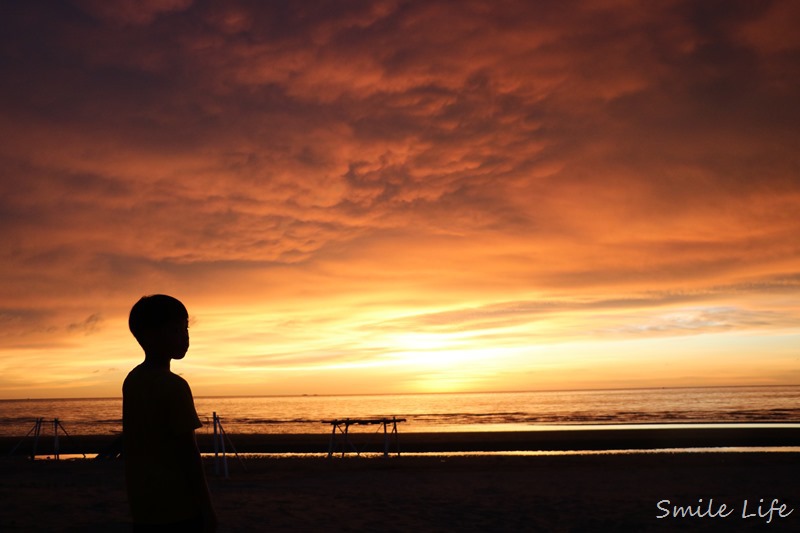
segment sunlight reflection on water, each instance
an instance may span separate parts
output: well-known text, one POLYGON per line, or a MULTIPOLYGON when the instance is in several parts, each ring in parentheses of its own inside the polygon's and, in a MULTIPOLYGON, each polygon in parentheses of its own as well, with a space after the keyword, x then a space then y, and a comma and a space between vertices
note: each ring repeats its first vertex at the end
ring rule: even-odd
MULTIPOLYGON (((531 451, 455 452, 417 452, 401 453, 398 457, 437 457, 445 459, 449 457, 492 457, 515 456, 570 456, 651 455, 656 454, 671 455, 688 453, 692 454, 735 453, 800 453, 800 446, 778 446, 776 447, 736 447, 645 449, 600 450, 531 451)), ((327 458, 328 453, 238 453, 243 460, 252 459, 300 459, 307 458, 312 459, 327 458)), ((367 452, 359 455, 347 454, 344 458, 385 459, 384 453, 367 452)), ((60 460, 73 460, 94 459, 94 454, 60 454, 60 460)), ((51 455, 35 457, 36 461, 50 461, 54 460, 51 455)), ((234 454, 228 452, 227 461, 237 461, 234 454)), ((204 458, 213 458, 215 453, 201 453, 204 458)), ((343 459, 339 454, 334 454, 331 459, 343 459)), ((392 453, 388 458, 398 458, 396 454, 392 453)))
MULTIPOLYGON (((560 456, 651 455, 656 454, 671 455, 689 453, 693 454, 712 453, 800 453, 800 446, 779 446, 777 447, 733 447, 687 448, 639 449, 605 450, 524 451, 458 452, 419 452, 401 453, 398 457, 492 457, 515 456, 560 456)), ((328 453, 241 453, 238 455, 244 459, 251 458, 326 458, 328 453)), ((344 458, 355 458, 382 459, 386 458, 383 453, 375 452, 356 454, 346 454, 344 458)), ((341 454, 333 454, 332 459, 341 459, 341 454)), ((213 453, 201 454, 205 457, 214 457, 213 453)), ((391 453, 388 458, 395 458, 399 455, 391 453)), ((235 459, 229 453, 228 460, 235 459)))

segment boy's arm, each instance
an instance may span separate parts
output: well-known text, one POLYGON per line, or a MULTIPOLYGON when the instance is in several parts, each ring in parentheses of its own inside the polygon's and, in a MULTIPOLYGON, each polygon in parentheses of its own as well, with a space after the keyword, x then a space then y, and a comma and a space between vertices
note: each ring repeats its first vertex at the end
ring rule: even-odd
POLYGON ((217 517, 211 499, 201 458, 197 445, 194 430, 191 430, 186 432, 182 432, 178 437, 182 457, 184 458, 185 470, 188 475, 192 491, 201 506, 201 512, 204 524, 204 531, 208 532, 212 532, 216 531, 217 525, 217 517))

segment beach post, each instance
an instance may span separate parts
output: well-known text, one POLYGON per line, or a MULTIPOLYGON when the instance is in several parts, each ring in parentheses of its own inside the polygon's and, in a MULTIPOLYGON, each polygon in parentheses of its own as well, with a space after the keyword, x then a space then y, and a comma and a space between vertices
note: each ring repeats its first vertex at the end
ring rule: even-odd
POLYGON ((337 426, 335 422, 336 421, 331 421, 332 430, 331 437, 329 444, 328 457, 329 458, 331 457, 334 451, 334 448, 336 436, 336 432, 337 426))
POLYGON ((385 419, 383 423, 384 437, 384 457, 388 457, 389 451, 389 440, 387 432, 387 422, 385 419))
POLYGON ((399 458, 400 454, 400 450, 399 433, 397 427, 397 423, 398 421, 396 416, 393 416, 393 431, 395 438, 395 442, 397 455, 399 458))
POLYGON ((398 420, 394 415, 390 421, 387 417, 383 419, 384 437, 384 457, 388 457, 389 453, 390 443, 390 438, 387 426, 391 421, 392 427, 391 435, 395 437, 394 438, 397 450, 397 455, 400 456, 400 448, 399 444, 397 424, 398 420))
POLYGON ((221 450, 224 476, 227 480, 229 478, 229 474, 224 437, 225 435, 220 419, 216 412, 212 412, 213 422, 214 458, 215 470, 215 475, 220 475, 220 459, 219 455, 221 450))
POLYGON ((54 438, 54 443, 53 454, 55 460, 59 460, 59 440, 58 433, 59 423, 58 418, 54 418, 53 422, 54 438))
POLYGON ((37 419, 35 425, 35 432, 33 445, 31 457, 31 461, 35 459, 38 443, 39 437, 41 433, 41 427, 44 419, 41 417, 37 419))
POLYGON ((217 425, 219 429, 219 441, 222 454, 222 461, 224 476, 225 480, 229 478, 229 474, 224 435, 224 430, 222 427, 221 422, 218 416, 214 413, 215 418, 216 416, 217 425))
POLYGON ((218 457, 219 453, 218 430, 218 420, 217 413, 215 411, 212 415, 213 419, 213 441, 214 455, 215 475, 219 475, 219 459, 218 457))
POLYGON ((233 442, 230 437, 227 433, 222 426, 220 421, 220 427, 223 438, 227 440, 228 444, 233 452, 236 458, 244 471, 247 471, 246 465, 242 459, 238 454, 238 452, 233 442))

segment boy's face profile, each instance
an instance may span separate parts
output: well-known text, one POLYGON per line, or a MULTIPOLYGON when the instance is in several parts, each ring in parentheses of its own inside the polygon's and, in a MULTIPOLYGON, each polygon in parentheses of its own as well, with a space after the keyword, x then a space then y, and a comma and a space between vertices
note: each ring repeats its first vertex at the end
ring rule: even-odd
POLYGON ((160 335, 161 351, 166 355, 173 359, 179 360, 185 357, 189 347, 188 319, 167 324, 161 328, 160 335))
POLYGON ((143 346, 146 352, 153 355, 157 355, 161 359, 172 359, 179 360, 184 358, 189 348, 189 344, 188 321, 178 321, 170 322, 146 331, 143 346))

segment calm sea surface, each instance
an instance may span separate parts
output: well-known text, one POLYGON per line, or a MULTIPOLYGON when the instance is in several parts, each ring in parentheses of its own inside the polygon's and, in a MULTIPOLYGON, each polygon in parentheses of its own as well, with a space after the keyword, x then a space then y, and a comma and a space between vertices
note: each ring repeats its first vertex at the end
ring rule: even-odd
MULTIPOLYGON (((227 433, 322 433, 330 430, 321 421, 338 418, 399 417, 407 420, 402 427, 402 432, 503 431, 523 431, 547 429, 553 427, 655 424, 721 424, 800 423, 800 386, 777 387, 686 388, 588 391, 332 396, 264 397, 201 397, 195 399, 196 408, 205 427, 199 431, 210 431, 212 413, 217 412, 227 433)), ((111 434, 121 431, 121 398, 104 399, 0 400, 0 436, 25 436, 40 416, 48 422, 44 434, 52 434, 52 420, 57 417, 68 434, 111 434)))

